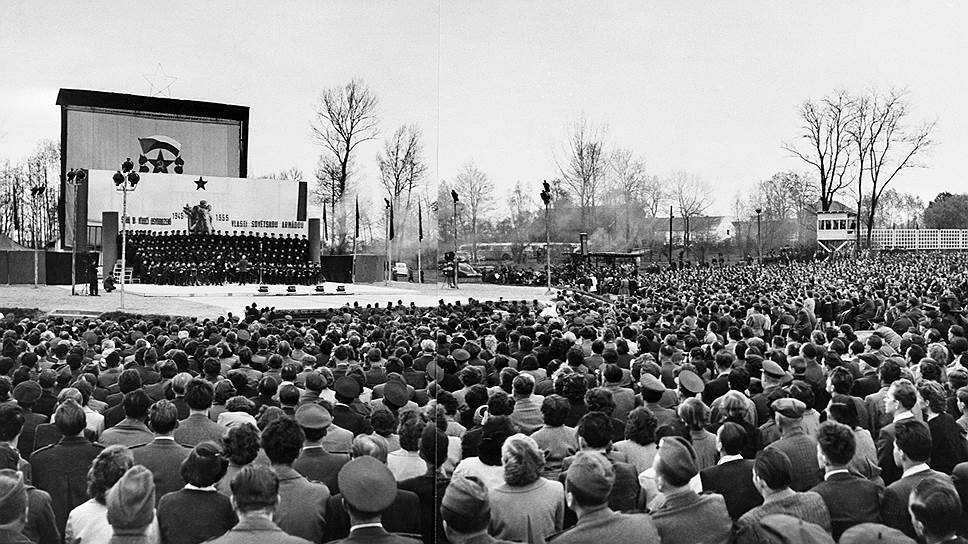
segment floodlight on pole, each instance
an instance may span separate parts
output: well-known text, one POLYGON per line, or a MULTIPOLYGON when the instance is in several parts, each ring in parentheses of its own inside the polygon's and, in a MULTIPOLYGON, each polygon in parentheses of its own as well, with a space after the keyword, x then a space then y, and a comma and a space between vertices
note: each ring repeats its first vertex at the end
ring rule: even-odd
POLYGON ((552 199, 551 187, 547 180, 543 180, 543 189, 540 195, 545 207, 546 246, 546 276, 547 294, 551 294, 551 276, 550 239, 550 206, 552 199))
POLYGON ((120 309, 125 310, 125 284, 126 262, 126 250, 127 228, 128 219, 127 214, 127 195, 129 191, 134 191, 140 181, 140 175, 134 171, 134 165, 130 158, 126 158, 121 165, 121 170, 117 171, 112 177, 117 190, 122 192, 122 236, 120 285, 120 309))
POLYGON ((761 220, 762 208, 756 208, 755 211, 757 219, 757 257, 758 265, 762 267, 762 251, 761 228, 761 220))

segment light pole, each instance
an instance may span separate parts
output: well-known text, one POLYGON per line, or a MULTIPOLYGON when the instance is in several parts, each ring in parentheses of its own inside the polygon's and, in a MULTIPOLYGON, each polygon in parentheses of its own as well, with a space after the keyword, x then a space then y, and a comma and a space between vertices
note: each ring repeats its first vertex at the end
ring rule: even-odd
POLYGON ((75 286, 76 288, 76 271, 77 265, 76 261, 77 255, 78 227, 77 216, 76 212, 77 208, 77 201, 78 185, 86 181, 86 172, 81 169, 71 169, 67 175, 67 183, 72 188, 74 213, 72 214, 73 220, 73 227, 74 237, 71 249, 71 268, 72 288, 71 292, 72 296, 76 295, 75 286))
POLYGON ((127 195, 129 191, 134 191, 140 179, 140 175, 133 170, 134 165, 129 157, 122 163, 121 169, 114 174, 112 178, 115 184, 117 190, 122 192, 122 233, 121 256, 120 293, 120 307, 123 311, 125 307, 125 283, 126 261, 126 238, 128 218, 127 215, 127 195))
POLYGON ((545 180, 543 182, 543 189, 540 194, 541 198, 544 203, 545 209, 546 243, 546 274, 547 294, 551 294, 551 271, 550 266, 551 262, 550 253, 550 206, 552 197, 550 184, 545 180))
POLYGON ((459 196, 456 190, 452 190, 451 194, 453 202, 454 212, 454 288, 458 289, 459 268, 458 247, 458 208, 459 196))
POLYGON ((762 208, 756 208, 755 211, 757 215, 757 257, 758 265, 762 267, 762 254, 761 231, 761 218, 762 208))

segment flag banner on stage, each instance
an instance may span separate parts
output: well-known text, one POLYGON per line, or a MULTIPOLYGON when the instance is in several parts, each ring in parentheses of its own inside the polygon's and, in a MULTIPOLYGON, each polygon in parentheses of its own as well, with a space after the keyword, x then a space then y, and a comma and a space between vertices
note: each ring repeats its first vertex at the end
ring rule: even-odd
MULTIPOLYGON (((198 233, 266 233, 302 235, 307 233, 307 203, 304 195, 306 182, 264 179, 215 177, 191 175, 142 173, 135 189, 127 194, 127 224, 129 229, 160 232, 187 231, 198 233)), ((116 186, 112 178, 115 172, 103 170, 90 170, 88 174, 88 225, 100 227, 103 211, 122 212, 122 192, 116 186)))

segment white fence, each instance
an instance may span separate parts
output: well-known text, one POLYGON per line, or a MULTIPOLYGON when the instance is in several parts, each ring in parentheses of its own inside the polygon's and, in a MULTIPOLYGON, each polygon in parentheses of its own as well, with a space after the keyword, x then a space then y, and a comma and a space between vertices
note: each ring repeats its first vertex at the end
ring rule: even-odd
POLYGON ((968 249, 968 230, 948 229, 872 229, 871 245, 873 249, 890 249, 894 248, 916 250, 963 250, 968 249))

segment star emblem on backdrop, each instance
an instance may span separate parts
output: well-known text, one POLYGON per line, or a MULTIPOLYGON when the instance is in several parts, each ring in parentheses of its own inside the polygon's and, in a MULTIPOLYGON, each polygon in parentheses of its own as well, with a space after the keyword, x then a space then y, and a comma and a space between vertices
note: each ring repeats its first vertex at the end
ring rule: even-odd
POLYGON ((158 96, 171 97, 171 87, 178 78, 167 74, 159 62, 153 74, 142 74, 142 77, 146 80, 149 85, 149 89, 148 94, 153 97, 158 96))
POLYGON ((154 173, 168 173, 168 166, 175 161, 169 160, 164 158, 161 150, 159 150, 156 157, 150 161, 154 167, 154 173))
POLYGON ((196 190, 207 190, 205 186, 208 182, 209 181, 205 180, 200 176, 197 180, 193 180, 196 185, 196 190))

